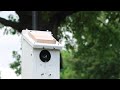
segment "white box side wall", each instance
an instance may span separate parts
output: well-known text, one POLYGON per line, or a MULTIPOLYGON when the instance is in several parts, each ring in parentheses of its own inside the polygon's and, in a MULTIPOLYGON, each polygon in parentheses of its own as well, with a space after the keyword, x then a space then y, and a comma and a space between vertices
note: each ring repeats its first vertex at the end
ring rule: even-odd
POLYGON ((33 59, 33 49, 22 37, 22 64, 21 62, 22 70, 21 68, 22 79, 28 79, 32 78, 32 74, 34 70, 34 66, 33 66, 35 62, 33 59))

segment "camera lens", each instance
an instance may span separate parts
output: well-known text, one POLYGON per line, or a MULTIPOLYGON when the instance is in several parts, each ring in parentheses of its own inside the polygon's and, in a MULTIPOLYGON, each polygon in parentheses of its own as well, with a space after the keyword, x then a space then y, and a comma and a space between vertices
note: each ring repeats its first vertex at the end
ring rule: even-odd
POLYGON ((51 56, 50 52, 47 50, 42 50, 40 53, 39 58, 40 56, 41 61, 46 62, 48 62, 50 60, 51 56))

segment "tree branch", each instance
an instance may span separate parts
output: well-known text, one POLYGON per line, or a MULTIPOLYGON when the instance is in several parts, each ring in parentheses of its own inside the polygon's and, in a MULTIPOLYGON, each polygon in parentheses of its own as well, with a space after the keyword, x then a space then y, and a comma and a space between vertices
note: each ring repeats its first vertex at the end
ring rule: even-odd
POLYGON ((66 17, 76 12, 77 11, 61 11, 56 13, 50 18, 50 21, 46 24, 47 25, 43 27, 43 30, 50 30, 53 34, 53 35, 58 41, 58 36, 57 38, 58 32, 58 28, 57 30, 58 26, 60 26, 61 21, 64 21, 66 17))
POLYGON ((0 23, 6 26, 9 26, 13 28, 18 30, 22 28, 20 25, 21 24, 17 22, 13 22, 9 20, 3 19, 5 18, 0 18, 0 23))
POLYGON ((56 21, 56 26, 59 26, 61 22, 61 21, 65 20, 66 17, 76 12, 77 11, 61 11, 59 12, 58 12, 51 17, 49 22, 48 23, 45 27, 52 30, 52 29, 54 26, 54 25, 56 21))
MULTIPOLYGON (((17 23, 19 22, 14 22, 1 18, 0 17, 0 21, 3 25, 8 26, 10 26, 15 29, 19 32, 20 32, 24 29, 29 28, 27 29, 32 29, 32 16, 31 11, 23 11, 25 12, 21 11, 16 11, 16 12, 20 18, 19 21, 21 22, 17 23)), ((39 29, 42 30, 48 30, 46 29, 53 31, 51 30, 55 27, 58 27, 60 25, 61 21, 62 21, 68 16, 76 12, 77 11, 58 11, 51 16, 53 17, 51 17, 49 22, 43 24, 43 22, 41 22, 39 26, 40 26, 39 29)), ((39 14, 41 13, 40 11, 39 14)), ((52 11, 51 13, 53 13, 52 11)), ((40 18, 39 20, 41 20, 40 18)))
MULTIPOLYGON (((24 21, 17 22, 13 22, 9 20, 7 20, 3 18, 0 17, 0 23, 6 26, 9 26, 15 29, 19 32, 20 32, 24 29, 29 28, 27 29, 31 29, 31 23, 28 23, 24 21)), ((28 21, 29 21, 29 20, 28 19, 28 21)))

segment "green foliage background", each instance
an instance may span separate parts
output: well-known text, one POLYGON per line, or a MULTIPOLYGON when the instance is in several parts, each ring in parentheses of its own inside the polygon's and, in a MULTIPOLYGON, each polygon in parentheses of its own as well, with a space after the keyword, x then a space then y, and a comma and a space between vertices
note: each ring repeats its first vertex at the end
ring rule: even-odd
POLYGON ((79 12, 70 17, 72 18, 72 23, 68 18, 69 26, 70 27, 71 27, 74 37, 75 38, 77 39, 77 44, 78 46, 76 52, 73 48, 72 50, 72 54, 68 52, 63 52, 64 60, 65 64, 65 68, 61 75, 62 77, 68 79, 66 78, 87 79, 119 79, 120 77, 120 34, 120 12, 114 11, 104 12, 106 11, 96 11, 90 12, 92 11, 88 11, 86 12, 79 12))

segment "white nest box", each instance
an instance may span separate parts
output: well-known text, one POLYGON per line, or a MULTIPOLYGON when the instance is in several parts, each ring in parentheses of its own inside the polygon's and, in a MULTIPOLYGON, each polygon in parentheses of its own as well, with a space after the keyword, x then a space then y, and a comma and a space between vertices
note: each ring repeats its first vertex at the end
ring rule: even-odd
POLYGON ((47 31, 40 31, 26 30, 22 30, 22 65, 21 63, 22 69, 22 79, 59 79, 60 77, 60 50, 62 49, 62 45, 57 41, 56 40, 52 35, 51 32, 47 31))

